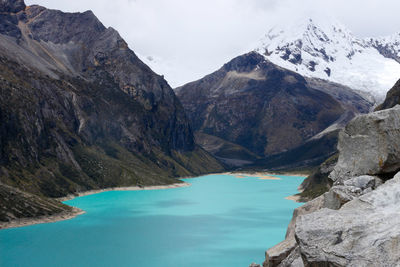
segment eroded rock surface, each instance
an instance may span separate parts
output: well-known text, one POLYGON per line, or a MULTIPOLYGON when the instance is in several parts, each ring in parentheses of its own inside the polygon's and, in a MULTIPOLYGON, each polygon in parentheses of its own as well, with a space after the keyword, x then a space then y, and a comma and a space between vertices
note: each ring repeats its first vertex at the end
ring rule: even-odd
POLYGON ((338 163, 329 177, 337 184, 343 184, 344 181, 352 177, 363 175, 393 176, 393 174, 400 169, 400 105, 393 108, 364 115, 359 116, 352 120, 339 135, 338 149, 340 153, 338 163))
POLYGON ((334 181, 333 187, 326 193, 296 209, 286 235, 286 240, 267 251, 264 267, 279 266, 375 266, 400 266, 400 227, 398 223, 400 214, 400 171, 395 177, 393 173, 399 169, 400 159, 399 143, 400 139, 400 105, 390 109, 358 117, 351 121, 341 133, 339 140, 339 161, 330 176, 334 181))
POLYGON ((306 266, 317 266, 322 263, 326 266, 398 266, 400 262, 400 228, 399 224, 400 204, 400 173, 394 178, 375 190, 347 203, 339 211, 325 209, 299 217, 296 224, 296 239, 299 245, 302 257, 306 266))

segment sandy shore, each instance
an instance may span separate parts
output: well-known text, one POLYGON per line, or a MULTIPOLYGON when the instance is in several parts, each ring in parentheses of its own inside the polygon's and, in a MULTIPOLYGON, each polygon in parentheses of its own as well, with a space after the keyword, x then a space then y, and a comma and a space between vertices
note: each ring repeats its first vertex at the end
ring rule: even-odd
POLYGON ((272 176, 265 173, 231 173, 231 175, 233 175, 237 178, 245 178, 252 177, 257 178, 261 180, 280 180, 280 178, 278 177, 272 176))
POLYGON ((292 196, 285 197, 285 199, 294 201, 300 203, 300 196, 296 195, 292 195, 292 196))
POLYGON ((254 172, 246 172, 235 171, 231 172, 220 173, 218 174, 235 175, 241 175, 253 177, 266 176, 274 177, 275 176, 285 176, 302 177, 307 177, 308 175, 309 174, 293 173, 283 173, 265 172, 260 172, 262 171, 254 172))
POLYGON ((170 189, 174 188, 187 187, 191 185, 192 184, 186 183, 174 183, 176 184, 165 185, 151 186, 137 187, 139 186, 125 187, 120 187, 108 188, 96 190, 92 190, 81 192, 79 192, 75 194, 71 194, 65 197, 59 198, 57 198, 57 200, 62 202, 64 201, 71 200, 77 197, 79 197, 96 194, 104 192, 113 191, 132 191, 153 190, 170 189))
MULTIPOLYGON (((34 218, 29 218, 17 219, 10 222, 0 222, 0 229, 14 228, 32 225, 46 223, 51 223, 71 219, 76 217, 85 213, 85 211, 75 207, 73 207, 72 211, 68 211, 53 215, 49 216, 45 216, 34 218)), ((121 187, 109 188, 97 190, 93 190, 82 192, 77 193, 73 195, 72 194, 62 198, 56 199, 59 201, 65 201, 73 199, 77 197, 85 196, 109 191, 132 191, 151 190, 170 189, 174 188, 187 187, 191 185, 188 183, 178 183, 174 184, 154 186, 136 187, 121 187)))
MULTIPOLYGON (((302 177, 306 177, 306 175, 302 174, 297 174, 293 173, 287 174, 275 174, 267 172, 243 173, 236 172, 232 172, 230 173, 223 173, 226 174, 233 175, 237 178, 241 178, 254 177, 258 178, 262 180, 280 180, 280 178, 279 177, 271 176, 272 175, 278 175, 293 176, 298 177, 296 176, 302 177)), ((297 195, 293 195, 291 196, 285 197, 285 199, 294 201, 300 203, 300 199, 301 197, 297 195)), ((301 194, 302 191, 300 187, 299 186, 298 190, 301 194)))
MULTIPOLYGON (((285 199, 294 201, 299 203, 303 203, 301 200, 300 202, 301 198, 298 194, 294 194, 296 195, 292 195, 285 198, 285 199)), ((298 188, 298 192, 301 193, 305 190, 301 187, 301 184, 298 188)))
POLYGON ((79 215, 81 215, 85 213, 83 210, 73 207, 72 211, 67 212, 67 211, 57 214, 49 216, 45 216, 34 218, 29 218, 17 219, 10 222, 1 222, 0 225, 0 229, 4 229, 21 227, 26 226, 45 223, 51 223, 59 221, 68 220, 74 218, 79 215))

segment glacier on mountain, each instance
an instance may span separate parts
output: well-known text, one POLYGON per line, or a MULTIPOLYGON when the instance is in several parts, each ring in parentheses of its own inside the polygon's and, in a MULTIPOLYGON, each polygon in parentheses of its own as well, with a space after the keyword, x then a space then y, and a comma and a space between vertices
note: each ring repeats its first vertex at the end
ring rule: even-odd
POLYGON ((400 77, 400 33, 388 37, 374 38, 359 38, 354 35, 342 24, 334 20, 321 20, 309 19, 302 22, 282 27, 274 27, 263 37, 255 51, 265 56, 265 58, 282 67, 299 73, 304 76, 323 79, 349 86, 353 89, 362 91, 372 95, 378 103, 383 100, 387 92, 400 77))

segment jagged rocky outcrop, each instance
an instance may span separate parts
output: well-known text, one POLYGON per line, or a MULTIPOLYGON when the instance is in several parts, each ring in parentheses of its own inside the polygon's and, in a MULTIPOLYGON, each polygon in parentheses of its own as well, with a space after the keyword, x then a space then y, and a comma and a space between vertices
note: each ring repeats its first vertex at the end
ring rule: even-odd
MULTIPOLYGON (((318 159, 318 164, 334 153, 336 141, 333 135, 328 138, 334 142, 322 138, 342 127, 356 114, 368 112, 371 105, 367 100, 348 88, 321 80, 307 79, 296 73, 277 66, 267 60, 262 55, 252 52, 233 59, 217 71, 197 81, 185 85, 176 89, 177 94, 185 108, 192 123, 195 131, 222 139, 250 151, 259 157, 267 157, 283 153, 304 145, 310 152, 303 162, 318 159), (315 154, 311 147, 315 147, 326 142, 325 149, 319 149, 315 154)), ((282 158, 290 158, 290 154, 269 159, 264 163, 272 167, 278 160, 281 166, 289 161, 283 162, 282 158)), ((235 159, 244 160, 249 160, 249 156, 235 159)), ((251 161, 258 161, 254 156, 251 161)), ((218 151, 210 151, 218 155, 218 151)))
POLYGON ((296 224, 296 237, 305 266, 315 266, 323 264, 327 266, 398 266, 400 263, 400 228, 398 225, 398 215, 400 211, 399 203, 400 199, 400 173, 374 191, 353 200, 344 205, 340 210, 323 209, 319 211, 305 215, 299 218, 296 224))
POLYGON ((60 197, 74 192, 115 186, 169 184, 179 181, 173 177, 193 175, 211 171, 222 171, 222 167, 213 157, 196 145, 190 124, 181 104, 168 84, 161 76, 157 75, 136 56, 116 30, 104 27, 91 11, 80 13, 67 13, 38 6, 25 6, 23 1, 2 0, 0 6, 0 107, 0 182, 27 192, 46 197, 60 197))
POLYGON ((388 110, 378 111, 367 115, 359 116, 350 122, 340 134, 339 137, 340 141, 338 145, 339 155, 338 163, 329 177, 337 184, 341 184, 345 180, 351 177, 367 174, 370 175, 386 176, 393 177, 394 173, 400 170, 400 148, 397 144, 400 139, 400 105, 388 110))
POLYGON ((339 161, 330 176, 334 182, 332 188, 326 193, 300 207, 295 210, 284 241, 267 251, 264 266, 396 266, 400 264, 399 244, 400 232, 397 221, 399 210, 398 204, 400 193, 400 172, 395 175, 399 170, 396 166, 399 161, 396 145, 400 139, 397 133, 400 132, 400 125, 396 122, 400 116, 400 105, 393 108, 357 117, 349 123, 339 136, 339 161))

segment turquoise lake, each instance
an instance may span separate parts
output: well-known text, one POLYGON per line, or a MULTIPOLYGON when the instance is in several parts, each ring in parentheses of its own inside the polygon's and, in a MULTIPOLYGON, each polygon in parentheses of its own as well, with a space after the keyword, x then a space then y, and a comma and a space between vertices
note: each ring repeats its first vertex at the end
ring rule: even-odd
POLYGON ((281 180, 262 180, 255 177, 237 178, 231 175, 210 175, 192 179, 183 179, 192 186, 180 188, 161 190, 133 191, 113 191, 76 198, 64 203, 84 209, 87 213, 70 220, 12 229, 0 230, 0 267, 28 266, 32 267, 55 266, 132 266, 145 267, 149 266, 178 267, 184 266, 199 267, 247 267, 252 262, 263 263, 265 250, 283 240, 294 209, 301 205, 284 197, 295 194, 304 177, 278 176, 281 180))

